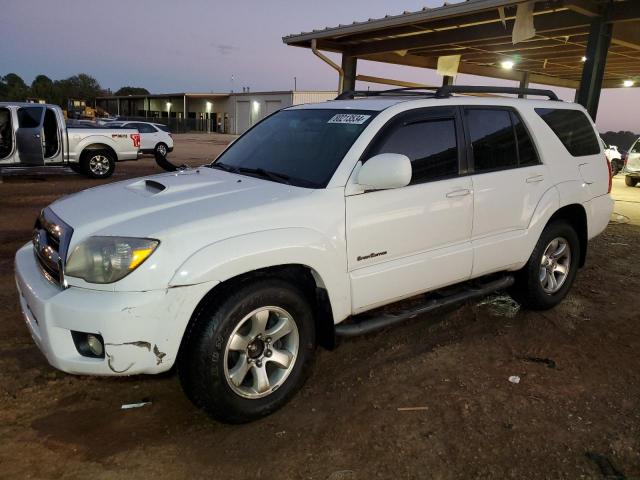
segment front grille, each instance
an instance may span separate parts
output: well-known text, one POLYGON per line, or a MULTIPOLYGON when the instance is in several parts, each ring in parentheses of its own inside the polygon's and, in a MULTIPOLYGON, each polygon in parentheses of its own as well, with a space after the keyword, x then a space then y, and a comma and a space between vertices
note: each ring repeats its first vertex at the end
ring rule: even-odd
POLYGON ((47 207, 41 213, 37 220, 34 228, 32 240, 35 256, 44 276, 50 281, 64 287, 64 266, 73 229, 60 219, 51 209, 47 207))

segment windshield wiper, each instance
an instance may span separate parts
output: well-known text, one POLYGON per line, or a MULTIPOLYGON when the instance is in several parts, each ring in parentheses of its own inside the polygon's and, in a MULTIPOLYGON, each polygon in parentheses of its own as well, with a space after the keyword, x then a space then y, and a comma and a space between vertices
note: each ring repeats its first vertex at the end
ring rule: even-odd
POLYGON ((269 179, 281 183, 285 183, 291 185, 291 178, 287 175, 279 173, 269 171, 262 168, 239 167, 235 170, 240 173, 246 173, 252 175, 257 175, 261 177, 269 179))
POLYGON ((221 162, 216 162, 209 164, 207 167, 220 169, 232 173, 236 173, 240 170, 238 168, 221 162))

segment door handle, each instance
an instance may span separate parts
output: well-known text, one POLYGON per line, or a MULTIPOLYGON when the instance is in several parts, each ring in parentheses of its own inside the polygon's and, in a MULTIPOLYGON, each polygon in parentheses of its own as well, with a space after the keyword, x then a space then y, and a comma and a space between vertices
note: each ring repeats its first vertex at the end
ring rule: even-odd
POLYGON ((535 176, 528 177, 526 180, 527 183, 535 183, 540 182, 544 180, 544 176, 542 175, 533 175, 535 176))
POLYGON ((447 193, 446 196, 448 198, 453 198, 466 196, 471 194, 471 190, 467 189, 459 189, 447 193))

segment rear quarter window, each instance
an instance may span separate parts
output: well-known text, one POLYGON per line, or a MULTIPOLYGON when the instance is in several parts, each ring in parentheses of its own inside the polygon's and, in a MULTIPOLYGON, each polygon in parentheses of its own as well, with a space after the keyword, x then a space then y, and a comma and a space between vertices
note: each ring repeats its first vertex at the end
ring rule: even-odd
POLYGON ((576 157, 600 154, 600 146, 595 132, 590 122, 584 113, 579 110, 545 108, 536 108, 535 111, 548 125, 571 155, 576 157))

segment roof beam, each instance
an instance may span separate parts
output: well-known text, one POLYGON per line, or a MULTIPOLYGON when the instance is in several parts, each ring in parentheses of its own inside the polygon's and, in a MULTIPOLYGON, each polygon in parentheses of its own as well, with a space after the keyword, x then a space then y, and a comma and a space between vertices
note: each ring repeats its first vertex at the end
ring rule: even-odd
MULTIPOLYGON (((464 61, 460 63, 459 72, 472 75, 476 75, 507 80, 520 81, 523 74, 523 72, 515 70, 507 70, 496 67, 472 64, 464 61)), ((367 60, 402 65, 433 69, 437 69, 437 60, 432 58, 427 58, 409 54, 404 56, 388 54, 373 54, 362 58, 367 60)), ((530 74, 530 82, 567 88, 575 88, 579 85, 577 81, 570 80, 537 73, 530 74)))
POLYGON ((595 17, 601 15, 600 9, 594 1, 590 0, 568 0, 564 2, 564 5, 574 12, 579 13, 588 17, 595 17))
MULTIPOLYGON (((481 40, 489 41, 504 38, 510 38, 514 21, 507 21, 507 28, 503 27, 501 23, 495 23, 472 27, 433 32, 428 32, 423 35, 406 38, 393 39, 367 43, 353 46, 349 50, 351 55, 358 56, 377 53, 384 53, 407 49, 424 48, 454 44, 460 45, 469 42, 481 40)), ((536 16, 535 20, 537 33, 546 33, 562 31, 575 27, 588 27, 589 23, 588 18, 574 12, 566 12, 561 16, 557 15, 553 16, 542 15, 536 16)))
POLYGON ((613 8, 609 22, 612 23, 617 23, 631 21, 640 20, 640 3, 636 0, 630 0, 625 2, 617 2, 613 4, 613 8))

